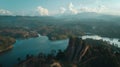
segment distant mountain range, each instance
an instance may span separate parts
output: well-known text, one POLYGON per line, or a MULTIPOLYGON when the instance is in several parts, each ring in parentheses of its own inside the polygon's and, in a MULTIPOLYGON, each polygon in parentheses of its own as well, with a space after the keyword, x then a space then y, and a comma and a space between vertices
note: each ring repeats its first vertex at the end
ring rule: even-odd
MULTIPOLYGON (((96 13, 92 12, 83 12, 85 13, 81 13, 74 15, 70 15, 48 16, 0 16, 0 27, 16 27, 34 29, 34 30, 46 27, 48 28, 52 28, 52 29, 57 30, 63 28, 73 32, 73 31, 77 30, 77 34, 79 32, 88 32, 101 35, 108 36, 109 34, 109 38, 111 36, 120 37, 120 31, 119 33, 120 25, 120 16, 111 15, 101 14, 96 13)), ((51 30, 50 31, 53 33, 53 31, 51 30)), ((60 30, 63 31, 63 30, 64 29, 60 30)))

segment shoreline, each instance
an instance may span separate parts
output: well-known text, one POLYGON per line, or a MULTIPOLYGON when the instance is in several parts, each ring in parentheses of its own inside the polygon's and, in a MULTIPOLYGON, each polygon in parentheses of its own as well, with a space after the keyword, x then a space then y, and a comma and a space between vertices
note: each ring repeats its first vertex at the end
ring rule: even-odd
POLYGON ((13 47, 13 45, 11 45, 5 49, 1 50, 0 49, 0 54, 1 54, 12 49, 13 47))

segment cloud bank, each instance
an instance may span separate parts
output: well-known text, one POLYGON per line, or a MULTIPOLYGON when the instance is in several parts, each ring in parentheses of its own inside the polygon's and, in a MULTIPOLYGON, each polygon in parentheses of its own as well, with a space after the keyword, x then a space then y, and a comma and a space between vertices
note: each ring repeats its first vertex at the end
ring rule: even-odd
POLYGON ((4 9, 0 9, 0 15, 12 15, 12 12, 9 11, 4 9))
POLYGON ((68 7, 70 11, 74 14, 77 14, 78 12, 78 11, 74 6, 72 3, 73 2, 71 2, 68 7))
POLYGON ((39 7, 38 5, 37 10, 41 16, 48 16, 49 14, 49 13, 48 9, 44 8, 40 6, 39 7))
POLYGON ((97 7, 90 7, 92 8, 88 7, 82 7, 80 8, 80 12, 92 12, 101 13, 105 12, 108 8, 107 8, 103 5, 101 5, 97 7))
POLYGON ((60 12, 61 14, 65 13, 66 9, 63 7, 60 8, 60 12))

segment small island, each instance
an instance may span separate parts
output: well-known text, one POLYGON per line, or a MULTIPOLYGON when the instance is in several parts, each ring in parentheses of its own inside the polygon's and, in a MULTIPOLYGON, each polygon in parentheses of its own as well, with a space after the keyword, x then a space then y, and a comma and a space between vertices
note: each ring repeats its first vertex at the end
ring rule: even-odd
POLYGON ((7 51, 13 48, 13 44, 17 41, 13 38, 11 37, 0 36, 0 53, 7 51))

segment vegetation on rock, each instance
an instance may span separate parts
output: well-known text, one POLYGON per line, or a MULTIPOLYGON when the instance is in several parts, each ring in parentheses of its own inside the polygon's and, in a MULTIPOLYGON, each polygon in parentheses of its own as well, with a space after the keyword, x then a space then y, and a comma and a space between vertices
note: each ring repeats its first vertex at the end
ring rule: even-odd
POLYGON ((0 36, 0 53, 8 50, 13 48, 13 44, 14 44, 16 40, 14 38, 10 37, 8 37, 0 36))
POLYGON ((50 54, 46 55, 44 53, 40 53, 37 57, 30 57, 26 59, 28 60, 23 61, 16 66, 17 67, 120 67, 120 49, 118 47, 114 46, 112 46, 106 42, 95 40, 88 39, 86 40, 82 40, 81 38, 75 37, 70 37, 69 42, 69 44, 66 50, 64 51, 59 50, 56 56, 54 51, 50 54))

